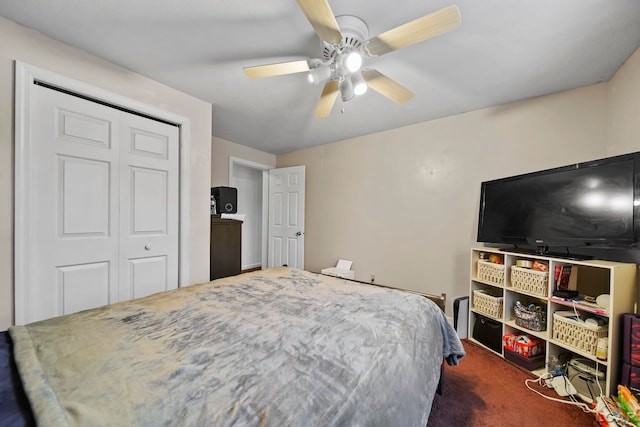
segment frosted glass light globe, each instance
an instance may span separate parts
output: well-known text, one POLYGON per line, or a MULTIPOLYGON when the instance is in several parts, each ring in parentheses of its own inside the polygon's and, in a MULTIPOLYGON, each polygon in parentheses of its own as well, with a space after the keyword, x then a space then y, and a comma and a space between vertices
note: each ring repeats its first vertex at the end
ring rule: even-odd
POLYGON ((350 52, 346 57, 344 63, 347 69, 351 72, 355 72, 359 70, 362 64, 362 57, 359 52, 350 52))

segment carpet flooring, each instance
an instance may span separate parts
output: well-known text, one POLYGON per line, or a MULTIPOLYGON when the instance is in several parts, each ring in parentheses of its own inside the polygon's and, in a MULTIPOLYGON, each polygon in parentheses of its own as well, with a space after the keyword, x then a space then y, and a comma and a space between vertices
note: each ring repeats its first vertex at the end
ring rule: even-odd
MULTIPOLYGON (((597 426, 594 415, 583 412, 580 408, 546 399, 536 394, 525 386, 525 379, 534 378, 531 373, 514 365, 491 352, 464 339, 463 344, 467 353, 458 366, 445 366, 444 394, 435 396, 427 427, 518 427, 525 426, 586 427, 597 426)), ((558 397, 554 391, 533 384, 534 388, 551 397, 558 397)))

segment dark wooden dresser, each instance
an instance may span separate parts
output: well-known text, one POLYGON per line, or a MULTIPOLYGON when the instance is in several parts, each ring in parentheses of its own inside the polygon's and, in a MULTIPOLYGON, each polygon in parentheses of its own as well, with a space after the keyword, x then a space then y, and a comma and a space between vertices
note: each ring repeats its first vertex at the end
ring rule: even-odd
POLYGON ((242 221, 230 219, 223 219, 218 215, 211 215, 210 254, 210 280, 236 275, 241 272, 241 233, 242 221))

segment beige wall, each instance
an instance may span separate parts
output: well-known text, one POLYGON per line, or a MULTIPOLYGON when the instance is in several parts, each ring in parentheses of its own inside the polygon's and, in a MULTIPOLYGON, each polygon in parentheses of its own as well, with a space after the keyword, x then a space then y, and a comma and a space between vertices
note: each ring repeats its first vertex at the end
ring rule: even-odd
POLYGON ((234 157, 252 162, 275 167, 276 163, 276 156, 272 154, 261 151, 219 138, 213 136, 212 141, 211 166, 211 186, 229 186, 229 158, 234 157))
POLYGON ((306 165, 307 181, 306 195, 305 268, 314 272, 334 264, 339 257, 352 260, 357 279, 368 281, 373 273, 378 283, 433 293, 446 292, 449 298, 448 308, 455 297, 468 294, 470 247, 475 244, 480 181, 602 157, 606 154, 605 146, 607 125, 607 83, 597 85, 468 113, 317 147, 279 155, 278 166, 306 165))
POLYGON ((195 98, 46 37, 36 32, 0 17, 0 331, 12 325, 13 311, 13 128, 14 121, 13 102, 14 78, 14 61, 18 60, 116 93, 157 108, 172 112, 190 119, 191 128, 190 177, 191 186, 190 205, 190 282, 208 281, 209 250, 208 233, 202 233, 209 225, 209 184, 211 165, 211 105, 195 98))
POLYGON ((640 49, 638 49, 623 65, 609 82, 608 87, 609 109, 608 113, 609 120, 608 129, 607 150, 608 154, 614 155, 640 151, 640 49))

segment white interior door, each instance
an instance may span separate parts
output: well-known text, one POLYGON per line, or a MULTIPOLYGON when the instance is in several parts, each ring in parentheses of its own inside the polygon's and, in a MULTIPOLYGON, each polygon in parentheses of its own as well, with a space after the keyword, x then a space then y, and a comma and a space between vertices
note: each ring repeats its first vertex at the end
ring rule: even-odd
POLYGON ((296 268, 304 269, 304 238, 305 198, 305 166, 289 167, 269 170, 269 200, 268 253, 268 266, 273 267, 285 265, 296 268))
POLYGON ((158 291, 177 287, 178 257, 178 128, 41 86, 34 86, 29 104, 29 134, 27 147, 29 163, 28 205, 30 214, 27 237, 27 255, 33 267, 22 286, 28 302, 26 312, 19 316, 26 323, 149 294, 158 291))

